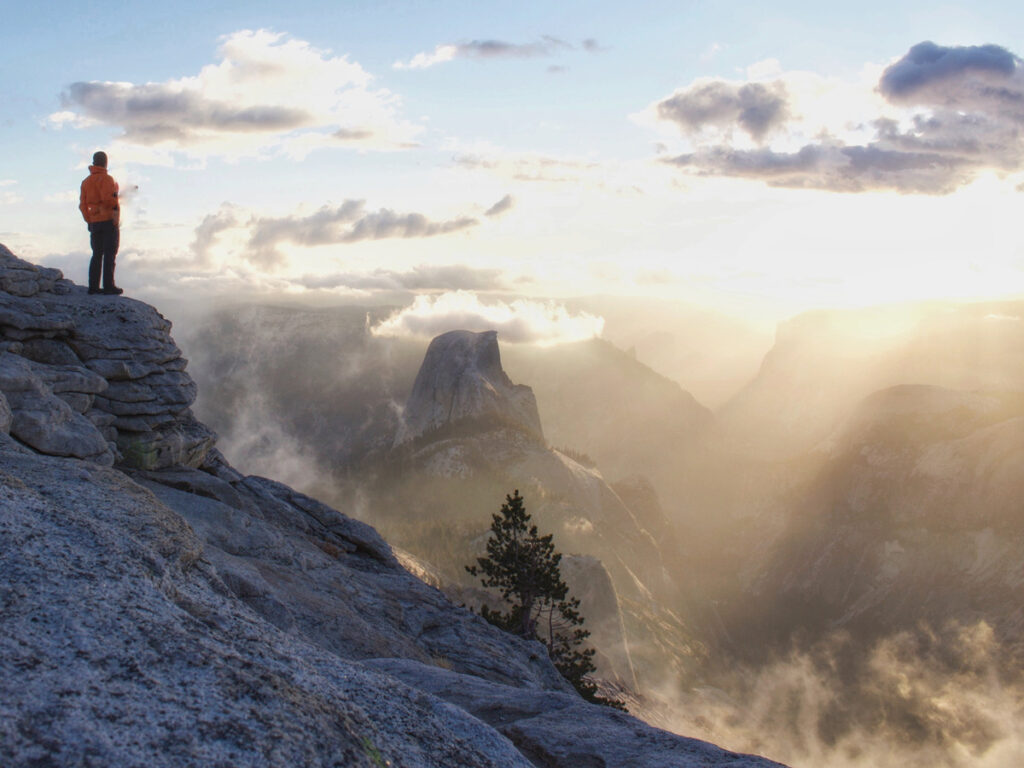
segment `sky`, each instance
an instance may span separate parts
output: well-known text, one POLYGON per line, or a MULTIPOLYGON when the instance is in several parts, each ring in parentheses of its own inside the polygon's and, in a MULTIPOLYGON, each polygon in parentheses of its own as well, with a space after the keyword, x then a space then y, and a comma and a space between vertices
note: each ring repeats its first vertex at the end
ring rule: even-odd
MULTIPOLYGON (((820 306, 857 306, 918 299, 968 300, 1024 296, 1024 240, 1019 222, 1024 186, 1024 8, 1019 2, 630 2, 286 2, 109 2, 100 10, 81 2, 10 3, 0 33, 0 241, 29 261, 58 267, 84 284, 89 240, 77 208, 78 188, 95 149, 106 150, 123 196, 118 281, 132 295, 159 303, 161 297, 373 303, 403 297, 420 316, 513 307, 537 312, 535 301, 601 294, 671 299, 771 321, 820 306)), ((553 326, 585 334, 597 327, 548 303, 553 326)))

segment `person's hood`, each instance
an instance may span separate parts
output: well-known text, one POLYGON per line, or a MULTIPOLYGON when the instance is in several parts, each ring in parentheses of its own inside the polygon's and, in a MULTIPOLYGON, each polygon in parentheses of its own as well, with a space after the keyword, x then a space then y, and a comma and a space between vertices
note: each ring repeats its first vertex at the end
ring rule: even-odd
POLYGON ((105 167, 93 165, 89 165, 89 170, 91 174, 101 173, 105 173, 108 171, 105 167))

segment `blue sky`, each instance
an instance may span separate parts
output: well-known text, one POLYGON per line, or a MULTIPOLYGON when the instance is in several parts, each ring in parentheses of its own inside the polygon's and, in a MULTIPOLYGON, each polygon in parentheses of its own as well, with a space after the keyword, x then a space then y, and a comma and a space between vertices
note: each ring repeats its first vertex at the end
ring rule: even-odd
POLYGON ((100 12, 79 3, 16 4, 6 10, 0 37, 3 163, 0 167, 0 240, 27 259, 59 266, 82 283, 88 243, 74 201, 92 151, 103 147, 126 194, 119 281, 134 295, 155 300, 164 294, 359 301, 417 295, 426 308, 498 301, 497 296, 553 297, 598 293, 659 296, 776 318, 811 306, 865 304, 906 299, 1019 296, 1024 289, 1024 245, 1013 221, 1024 198, 1024 112, 1012 106, 1024 97, 1024 13, 1018 3, 666 3, 296 2, 107 3, 100 12))

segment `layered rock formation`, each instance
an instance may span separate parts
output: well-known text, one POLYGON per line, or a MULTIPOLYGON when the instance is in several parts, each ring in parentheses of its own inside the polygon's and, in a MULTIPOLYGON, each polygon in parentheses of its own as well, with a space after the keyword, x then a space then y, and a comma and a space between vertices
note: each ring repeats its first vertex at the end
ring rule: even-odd
POLYGON ((129 466, 152 469, 177 465, 199 466, 214 443, 214 434, 195 419, 189 408, 196 395, 195 385, 184 371, 186 362, 169 335, 170 323, 150 306, 131 299, 89 296, 85 288, 63 279, 59 271, 29 265, 0 245, 0 269, 4 274, 5 299, 0 307, 0 350, 7 351, 0 362, 7 401, 13 415, 11 430, 16 438, 46 453, 90 460, 110 466, 116 459, 129 466))
POLYGON ((774 763, 665 733, 621 713, 583 703, 554 670, 540 645, 513 638, 452 603, 403 569, 375 530, 277 482, 238 474, 213 447, 213 435, 188 410, 196 391, 163 317, 144 304, 120 297, 90 296, 54 271, 30 266, 0 248, 0 662, 0 762, 4 765, 111 765, 582 766, 766 766, 774 763))

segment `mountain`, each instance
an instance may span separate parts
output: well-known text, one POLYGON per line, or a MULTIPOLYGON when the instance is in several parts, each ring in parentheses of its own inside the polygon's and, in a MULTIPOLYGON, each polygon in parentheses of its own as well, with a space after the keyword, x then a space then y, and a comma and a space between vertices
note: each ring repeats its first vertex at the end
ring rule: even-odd
POLYGON ((543 531, 553 533, 558 550, 573 556, 567 559, 566 579, 580 599, 595 646, 600 650, 599 672, 630 688, 647 685, 666 665, 686 667, 696 650, 684 642, 691 632, 670 611, 677 593, 660 546, 599 472, 545 442, 531 387, 513 383, 502 367, 497 333, 452 331, 436 338, 429 346, 403 412, 403 427, 395 450, 366 469, 376 480, 361 487, 372 509, 369 513, 399 545, 439 568, 445 587, 471 603, 480 601, 464 590, 472 585, 462 567, 481 555, 491 515, 513 489, 521 490, 531 515, 543 531), (651 653, 650 637, 664 637, 658 653, 651 653))
MULTIPOLYGON (((743 391, 715 413, 715 422, 705 433, 699 450, 676 459, 674 476, 666 475, 657 489, 662 498, 686 498, 686 506, 669 506, 666 510, 691 544, 686 562, 692 567, 684 578, 721 603, 738 605, 737 613, 744 616, 748 606, 743 596, 752 581, 761 578, 776 544, 798 534, 806 507, 820 497, 824 477, 843 461, 828 452, 873 396, 895 387, 909 386, 907 400, 927 397, 928 387, 996 395, 1022 390, 1024 383, 1024 303, 1011 301, 968 304, 936 303, 808 312, 780 325, 774 346, 765 357, 757 375, 743 391)), ((914 483, 942 487, 941 477, 927 475, 914 483)), ((984 474, 972 478, 971 485, 981 493, 988 481, 984 474)), ((701 626, 716 626, 717 620, 693 618, 701 626)), ((711 643, 727 642, 721 634, 711 643)), ((929 507, 941 507, 936 497, 929 507)))
POLYGON ((925 385, 902 385, 877 392, 865 399, 837 432, 822 447, 822 463, 753 585, 749 608, 772 603, 772 615, 747 613, 744 621, 760 622, 763 637, 786 635, 795 624, 816 635, 841 628, 866 637, 878 637, 925 623, 938 628, 954 620, 966 626, 982 621, 994 628, 998 641, 1020 653, 1024 616, 1018 596, 1024 581, 1024 557, 1015 543, 1024 529, 1024 471, 1024 392, 967 392, 925 385))
POLYGON ((771 456, 778 459, 807 451, 838 428, 858 402, 873 392, 896 385, 919 384, 966 390, 1018 388, 1024 379, 1024 301, 964 304, 938 303, 876 307, 852 310, 826 310, 804 313, 779 326, 775 343, 764 359, 756 378, 718 411, 721 432, 734 448, 756 456, 771 456))
POLYGON ((715 417, 688 392, 605 340, 594 339, 545 348, 522 345, 506 347, 506 364, 519 380, 530 382, 535 392, 546 434, 551 444, 578 451, 591 458, 607 477, 617 480, 644 475, 663 493, 678 472, 678 464, 699 449, 715 417))
POLYGON ((747 384, 772 341, 771 331, 753 326, 745 317, 733 316, 677 301, 653 298, 603 295, 565 300, 566 306, 572 311, 589 313, 603 319, 602 338, 631 355, 634 359, 678 384, 705 406, 716 410, 747 384))
POLYGON ((416 378, 404 412, 396 443, 401 444, 435 430, 467 419, 505 421, 526 432, 531 432, 542 438, 543 434, 535 397, 529 387, 513 384, 501 365, 496 331, 477 333, 455 330, 432 339, 416 378))
MULTIPOLYGON (((808 313, 781 325, 775 344, 744 390, 713 414, 640 359, 602 339, 545 349, 501 344, 501 364, 509 380, 530 385, 544 435, 508 415, 446 423, 395 448, 394 441, 427 345, 372 336, 373 317, 351 311, 352 333, 342 332, 341 312, 288 309, 244 316, 230 342, 215 339, 231 313, 205 327, 199 370, 224 371, 213 400, 196 402, 204 420, 244 411, 247 397, 274 397, 274 409, 240 424, 286 424, 288 437, 315 457, 330 500, 376 524, 391 542, 416 550, 401 560, 463 603, 478 599, 460 567, 483 548, 484 526, 506 493, 519 486, 530 510, 582 568, 572 590, 588 594, 587 625, 602 625, 602 646, 624 645, 641 690, 678 698, 657 722, 804 765, 1017 765, 1016 704, 1024 687, 1019 671, 1019 559, 1020 397, 1024 375, 1024 311, 1020 302, 924 305, 808 313), (589 488, 607 487, 629 515, 611 514, 612 524, 647 533, 656 546, 613 550, 615 537, 585 536, 587 496, 548 490, 581 481, 589 488), (336 454, 328 448, 332 434, 356 436, 336 454), (335 378, 314 386, 293 373, 298 370, 335 378), (634 558, 657 552, 654 569, 634 558), (670 588, 658 587, 662 566, 670 588)), ((603 672, 625 678, 625 657, 605 660, 603 672)), ((702 360, 721 359, 728 351, 704 347, 702 360)), ((653 723, 654 709, 638 706, 653 723)))
POLYGON ((557 674, 539 647, 500 632, 408 573, 374 529, 276 481, 238 474, 216 449, 214 436, 189 409, 196 392, 166 320, 146 304, 122 297, 90 296, 56 272, 26 264, 0 245, 0 762, 9 766, 90 764, 170 766, 204 764, 401 766, 768 765, 772 763, 666 733, 619 712, 584 703, 557 674))

